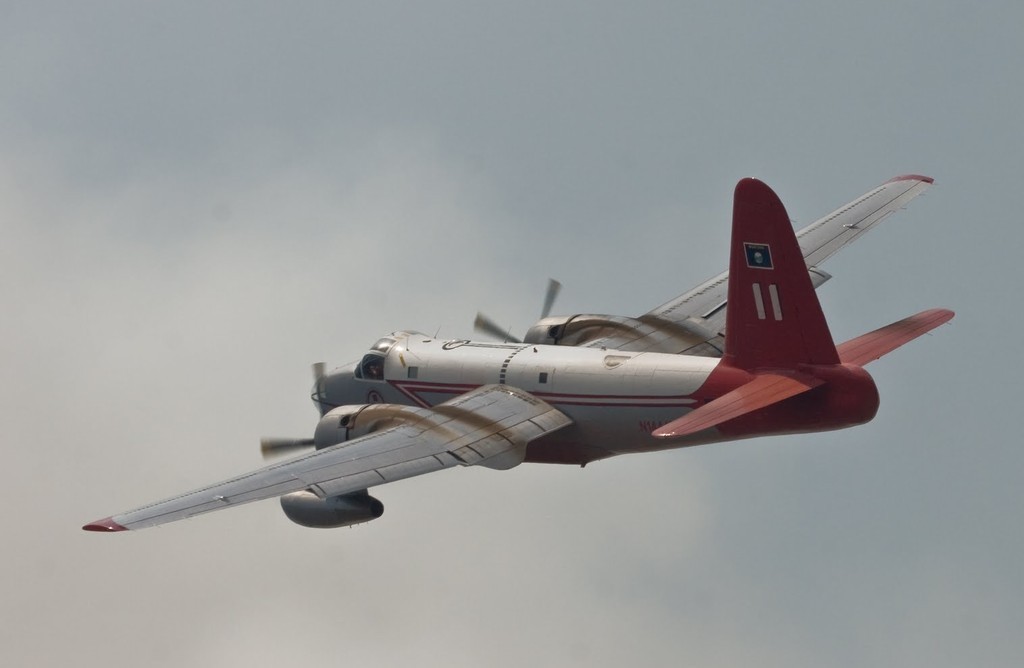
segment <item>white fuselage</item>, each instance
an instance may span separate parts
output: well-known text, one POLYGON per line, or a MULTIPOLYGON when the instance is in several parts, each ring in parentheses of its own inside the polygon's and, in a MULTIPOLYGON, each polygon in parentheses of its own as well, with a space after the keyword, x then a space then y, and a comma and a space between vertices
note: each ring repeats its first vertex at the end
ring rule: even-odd
POLYGON ((573 426, 531 444, 528 461, 579 463, 623 453, 677 447, 717 439, 709 438, 683 443, 654 439, 650 431, 687 413, 705 400, 696 395, 720 361, 714 358, 658 353, 635 353, 566 346, 435 340, 423 335, 402 335, 386 353, 383 378, 357 377, 356 364, 344 367, 329 375, 326 395, 330 405, 380 403, 434 406, 482 385, 495 383, 515 386, 541 398, 573 419, 573 426))

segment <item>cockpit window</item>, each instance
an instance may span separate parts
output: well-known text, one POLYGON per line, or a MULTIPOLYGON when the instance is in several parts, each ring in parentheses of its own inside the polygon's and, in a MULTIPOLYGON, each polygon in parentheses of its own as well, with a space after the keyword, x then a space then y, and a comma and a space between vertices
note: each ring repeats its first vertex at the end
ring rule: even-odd
POLYGON ((371 348, 371 350, 376 351, 382 354, 386 355, 396 342, 396 339, 389 337, 384 337, 375 342, 371 348))
POLYGON ((384 367, 385 357, 377 353, 369 353, 364 356, 356 370, 357 377, 367 380, 380 381, 384 380, 384 367))
POLYGON ((413 335, 424 337, 427 335, 414 331, 400 331, 379 339, 371 346, 371 350, 364 356, 354 371, 354 377, 365 380, 384 381, 384 368, 385 358, 398 341, 413 335))

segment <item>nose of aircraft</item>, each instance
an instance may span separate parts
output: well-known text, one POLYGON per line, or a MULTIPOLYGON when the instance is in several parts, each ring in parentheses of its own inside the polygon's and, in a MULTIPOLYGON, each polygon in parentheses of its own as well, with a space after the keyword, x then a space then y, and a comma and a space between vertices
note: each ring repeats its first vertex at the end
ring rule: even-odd
POLYGON ((357 363, 353 362, 316 376, 311 392, 311 399, 319 412, 322 416, 332 409, 342 405, 358 403, 354 374, 357 363))

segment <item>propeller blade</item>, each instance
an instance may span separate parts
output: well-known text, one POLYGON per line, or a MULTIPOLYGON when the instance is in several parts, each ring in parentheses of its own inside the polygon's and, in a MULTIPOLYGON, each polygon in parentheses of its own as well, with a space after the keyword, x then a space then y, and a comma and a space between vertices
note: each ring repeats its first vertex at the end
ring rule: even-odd
POLYGON ((317 362, 312 365, 313 376, 315 381, 319 381, 325 374, 326 368, 326 363, 321 361, 322 362, 317 362))
POLYGON ((269 458, 294 451, 314 447, 314 441, 312 438, 300 439, 265 437, 261 439, 261 453, 264 458, 269 458))
POLYGON ((543 306, 540 318, 542 319, 548 317, 561 288, 562 288, 562 284, 557 280, 549 278, 543 306))
POLYGON ((518 343, 523 342, 519 339, 509 334, 509 330, 500 326, 495 322, 478 311, 474 324, 474 330, 479 333, 486 334, 490 336, 507 342, 518 343))

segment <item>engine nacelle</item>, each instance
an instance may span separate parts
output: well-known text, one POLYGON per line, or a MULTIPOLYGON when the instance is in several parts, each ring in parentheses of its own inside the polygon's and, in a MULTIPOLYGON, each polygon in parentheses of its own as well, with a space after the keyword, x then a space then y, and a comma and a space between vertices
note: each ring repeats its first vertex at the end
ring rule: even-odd
POLYGON ((365 491, 321 499, 307 489, 285 495, 280 498, 282 508, 287 517, 297 524, 311 528, 338 528, 366 522, 380 517, 385 509, 382 502, 371 496, 365 491))
POLYGON ((581 346, 595 340, 610 336, 625 341, 644 339, 647 343, 646 350, 653 352, 682 353, 721 356, 720 346, 715 346, 717 333, 706 327, 700 318, 690 318, 679 323, 650 315, 633 318, 618 316, 594 314, 578 314, 570 317, 558 316, 543 319, 530 328, 524 338, 524 342, 534 344, 581 346))
POLYGON ((348 405, 335 408, 326 413, 319 422, 315 430, 313 439, 316 449, 320 449, 355 439, 378 430, 390 427, 405 421, 419 419, 423 410, 415 407, 387 404, 369 404, 367 405, 348 405))

